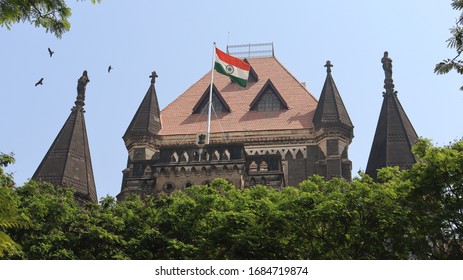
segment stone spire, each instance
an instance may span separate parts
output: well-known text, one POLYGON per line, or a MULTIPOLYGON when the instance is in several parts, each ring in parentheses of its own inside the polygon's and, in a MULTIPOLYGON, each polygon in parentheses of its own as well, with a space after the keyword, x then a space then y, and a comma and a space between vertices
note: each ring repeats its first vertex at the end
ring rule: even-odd
MULTIPOLYGON (((136 112, 123 137, 126 146, 130 153, 135 147, 140 148, 148 148, 144 154, 144 159, 150 159, 154 152, 155 139, 161 128, 160 111, 155 88, 155 80, 158 76, 154 70, 150 76, 151 80, 151 84, 140 105, 136 112)), ((139 148, 137 153, 141 152, 139 148)))
POLYGON ((85 70, 83 74, 79 79, 77 89, 78 94, 75 102, 75 106, 71 109, 71 113, 46 154, 36 171, 32 177, 33 180, 50 182, 52 185, 71 188, 75 189, 77 197, 97 203, 97 196, 91 160, 84 115, 85 96, 86 84, 90 81, 85 70))
POLYGON ((412 146, 418 141, 418 137, 397 96, 397 92, 395 91, 392 76, 392 61, 388 56, 388 52, 385 52, 381 60, 385 74, 384 86, 385 92, 383 92, 383 101, 367 165, 366 170, 367 174, 376 179, 377 170, 383 167, 392 166, 399 166, 400 169, 409 168, 417 161, 411 150, 412 146))
MULTIPOLYGON (((308 166, 308 170, 313 170, 322 175, 328 179, 334 177, 342 177, 347 180, 351 180, 351 162, 348 158, 348 147, 352 140, 353 136, 353 125, 331 74, 331 69, 333 66, 329 60, 324 64, 327 69, 327 76, 314 114, 313 121, 314 126, 318 141, 318 147, 323 155, 313 160, 317 162, 317 166, 308 166)), ((310 154, 321 154, 314 150, 307 153, 310 154)))
POLYGON ((317 107, 314 115, 313 122, 316 127, 342 127, 351 132, 352 135, 353 131, 353 126, 335 83, 331 74, 331 69, 333 66, 329 60, 324 64, 327 69, 327 74, 317 107))
POLYGON ((155 180, 151 178, 151 168, 147 162, 151 160, 155 160, 159 158, 159 148, 157 142, 157 136, 161 128, 160 110, 155 89, 155 83, 158 76, 154 70, 149 77, 151 78, 151 84, 125 133, 123 137, 129 155, 128 156, 127 168, 122 171, 123 175, 121 191, 117 196, 118 201, 130 193, 135 192, 141 194, 143 193, 141 186, 153 186, 155 180))

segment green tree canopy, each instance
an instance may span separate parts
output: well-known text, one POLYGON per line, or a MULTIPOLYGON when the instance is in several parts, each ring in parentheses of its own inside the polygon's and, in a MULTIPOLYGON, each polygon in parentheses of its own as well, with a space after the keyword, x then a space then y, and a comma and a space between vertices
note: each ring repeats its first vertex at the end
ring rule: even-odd
MULTIPOLYGON (((296 187, 287 187, 280 190, 265 186, 237 189, 226 180, 216 179, 207 186, 195 186, 167 195, 140 197, 135 194, 120 202, 109 196, 102 198, 99 204, 78 202, 74 199, 74 190, 31 181, 20 187, 2 187, 7 195, 0 191, 0 218, 4 219, 6 210, 13 219, 26 216, 30 226, 0 227, 13 247, 8 247, 1 258, 18 259, 410 259, 463 259, 463 243, 461 237, 463 233, 463 141, 458 141, 443 147, 435 147, 427 140, 420 140, 413 150, 420 160, 411 169, 385 168, 378 172, 379 183, 363 173, 350 182, 337 178, 326 181, 321 176, 313 176, 296 187)), ((11 185, 11 178, 2 180, 11 185)))
POLYGON ((29 224, 27 217, 19 213, 19 202, 18 197, 14 191, 14 183, 12 174, 5 173, 3 168, 15 162, 12 153, 11 155, 0 153, 0 257, 8 256, 20 250, 21 246, 12 239, 6 232, 6 230, 18 228, 27 228, 29 224))
MULTIPOLYGON (((451 37, 447 41, 449 48, 455 49, 456 53, 455 57, 445 59, 439 63, 435 67, 434 72, 438 74, 446 74, 453 70, 458 71, 456 72, 463 75, 463 61, 460 57, 463 50, 463 12, 456 21, 455 25, 450 29, 451 37)), ((460 11, 463 9, 463 0, 452 0, 451 5, 453 9, 460 11)), ((463 86, 459 88, 463 91, 463 86)))
MULTIPOLYGON (((13 24, 20 22, 29 22, 37 27, 41 27, 45 28, 47 32, 54 34, 57 38, 61 38, 63 34, 69 30, 71 25, 68 20, 72 13, 65 0, 0 0, 0 25, 9 29, 11 28, 13 24)), ((90 0, 93 4, 102 2, 100 0, 90 0)))

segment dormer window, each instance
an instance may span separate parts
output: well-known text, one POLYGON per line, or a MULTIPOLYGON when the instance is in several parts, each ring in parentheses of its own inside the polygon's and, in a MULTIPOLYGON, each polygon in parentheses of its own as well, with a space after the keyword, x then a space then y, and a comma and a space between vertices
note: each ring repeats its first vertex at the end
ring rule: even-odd
POLYGON ((285 109, 289 109, 286 103, 277 90, 273 84, 270 79, 266 83, 253 101, 250 106, 250 110, 258 111, 263 112, 270 112, 277 111, 285 109))
MULTIPOLYGON (((228 105, 223 98, 220 93, 215 86, 213 86, 212 95, 212 103, 213 111, 217 113, 223 113, 230 112, 230 109, 228 105)), ((193 109, 193 114, 208 114, 208 108, 210 89, 210 85, 203 94, 198 102, 193 109)))

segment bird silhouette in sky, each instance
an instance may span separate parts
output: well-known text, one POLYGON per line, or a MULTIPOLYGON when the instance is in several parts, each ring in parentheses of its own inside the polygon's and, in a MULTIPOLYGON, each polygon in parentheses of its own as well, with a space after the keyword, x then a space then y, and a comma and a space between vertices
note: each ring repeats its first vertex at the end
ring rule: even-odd
POLYGON ((109 72, 107 73, 111 73, 110 72, 113 68, 110 64, 107 71, 109 72))
POLYGON ((43 85, 43 82, 44 78, 41 78, 36 84, 35 82, 35 86, 42 85, 43 85))
POLYGON ((54 51, 52 51, 49 47, 48 50, 50 56, 51 58, 54 53, 54 51))

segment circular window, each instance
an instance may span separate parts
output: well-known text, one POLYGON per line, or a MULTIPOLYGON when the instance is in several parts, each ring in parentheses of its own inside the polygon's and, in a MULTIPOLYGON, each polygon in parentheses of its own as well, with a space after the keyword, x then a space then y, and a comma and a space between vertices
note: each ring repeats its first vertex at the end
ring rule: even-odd
POLYGON ((163 189, 164 192, 169 193, 173 192, 175 189, 175 185, 173 183, 167 182, 169 183, 164 184, 163 189))
POLYGON ((186 184, 185 182, 184 188, 188 188, 193 186, 191 182, 187 182, 186 184))

